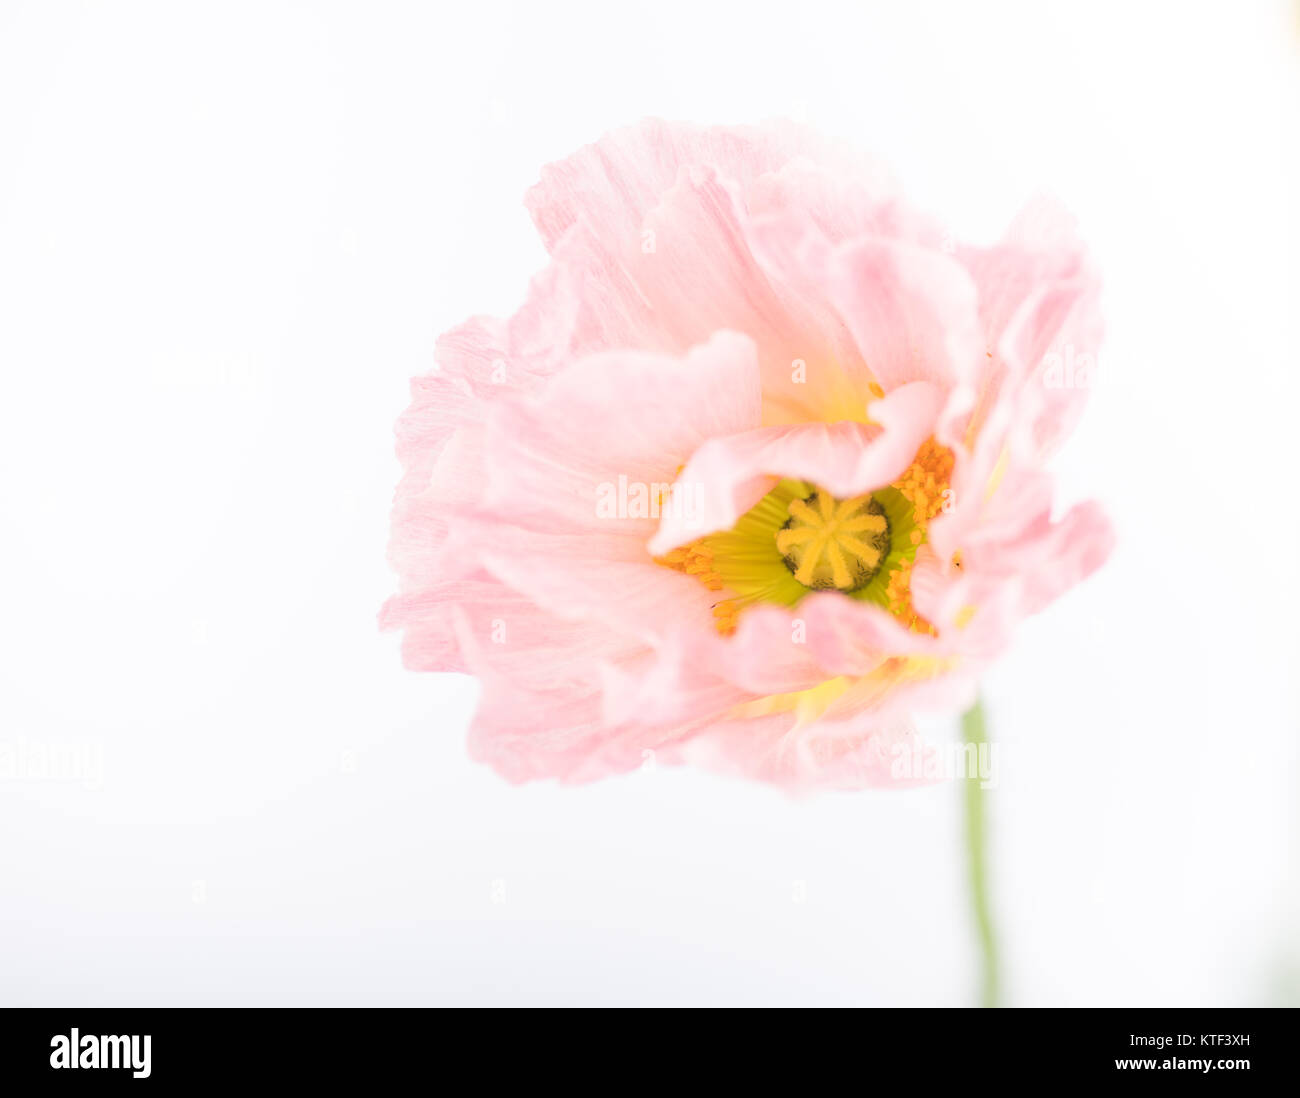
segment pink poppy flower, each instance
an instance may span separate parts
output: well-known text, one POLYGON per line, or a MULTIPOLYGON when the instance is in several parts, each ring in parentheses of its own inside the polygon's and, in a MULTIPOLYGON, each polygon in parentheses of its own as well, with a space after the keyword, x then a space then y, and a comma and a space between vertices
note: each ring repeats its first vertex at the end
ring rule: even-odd
POLYGON ((850 152, 789 125, 726 130, 648 122, 610 134, 545 171, 526 201, 551 257, 511 319, 474 318, 439 339, 436 371, 412 382, 412 402, 396 429, 404 474, 396 494, 391 549, 401 588, 381 612, 384 626, 404 630, 403 657, 410 669, 473 673, 483 688, 471 732, 471 752, 509 778, 581 781, 638 767, 647 759, 692 762, 797 788, 896 784, 895 758, 912 743, 911 714, 967 704, 981 670, 1004 649, 1015 626, 1096 569, 1110 552, 1111 528, 1093 503, 1053 515, 1053 487, 1043 463, 1074 425, 1087 386, 1052 374, 1052 363, 1095 355, 1099 332, 1096 278, 1065 220, 1038 207, 993 248, 955 246, 938 226, 903 205, 883 174, 850 152))

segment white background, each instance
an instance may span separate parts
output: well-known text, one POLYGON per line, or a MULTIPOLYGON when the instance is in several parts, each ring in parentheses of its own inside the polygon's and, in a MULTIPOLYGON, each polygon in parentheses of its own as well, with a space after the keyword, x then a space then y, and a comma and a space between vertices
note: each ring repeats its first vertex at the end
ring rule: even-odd
POLYGON ((1229 1004, 1295 1001, 1300 941, 1296 461, 1300 32, 1290 3, 1153 4, 690 3, 0 4, 0 632, 0 1000, 7 1004, 387 1003, 968 1003, 975 986, 955 787, 796 801, 767 788, 663 769, 580 789, 513 788, 467 759, 462 739, 476 691, 468 679, 408 674, 374 616, 395 583, 385 562, 388 506, 398 473, 390 435, 411 375, 428 371, 436 334, 474 313, 510 314, 544 256, 520 200, 543 163, 647 113, 708 123, 794 116, 868 147, 894 166, 914 199, 970 238, 990 241, 1023 202, 1045 189, 1074 209, 1106 275, 1109 338, 1089 415, 1059 465, 1066 498, 1103 498, 1122 539, 1109 568, 1028 626, 985 688, 1002 778, 993 798, 995 888, 1012 1002, 1023 1004, 1229 1004))

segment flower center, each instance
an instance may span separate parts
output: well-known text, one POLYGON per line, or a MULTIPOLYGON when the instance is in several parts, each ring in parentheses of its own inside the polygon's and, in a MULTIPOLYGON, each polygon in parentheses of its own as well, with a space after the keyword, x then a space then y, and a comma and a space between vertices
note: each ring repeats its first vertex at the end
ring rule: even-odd
POLYGON ((889 523, 882 505, 869 495, 842 501, 821 490, 814 490, 809 496, 791 500, 788 506, 789 518, 775 535, 776 546, 786 568, 802 586, 812 589, 835 589, 846 593, 860 590, 878 573, 890 548, 889 523))
POLYGON ((929 523, 949 505, 954 454, 931 438, 921 446, 909 468, 892 485, 843 501, 810 482, 783 479, 728 530, 709 534, 655 559, 662 565, 691 576, 720 597, 711 605, 717 629, 724 634, 734 632, 744 608, 764 601, 792 607, 815 591, 833 591, 881 606, 912 631, 935 633, 934 627, 917 613, 911 602, 911 572, 918 549, 927 541, 929 523))

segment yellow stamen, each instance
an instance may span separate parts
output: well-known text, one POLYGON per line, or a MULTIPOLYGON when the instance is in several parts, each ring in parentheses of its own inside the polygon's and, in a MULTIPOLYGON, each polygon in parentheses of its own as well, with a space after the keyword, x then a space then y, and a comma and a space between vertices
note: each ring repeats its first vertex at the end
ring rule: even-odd
MULTIPOLYGON (((915 527, 911 536, 912 543, 918 547, 926 540, 929 522, 944 510, 947 501, 951 499, 950 479, 955 458, 951 450, 932 439, 923 444, 912 463, 894 485, 912 505, 915 527)), ((890 612, 913 631, 937 634, 934 626, 916 613, 911 600, 911 583, 912 561, 906 559, 890 574, 887 593, 890 612)))
MULTIPOLYGON (((672 550, 655 560, 660 564, 698 579, 711 591, 721 591, 726 587, 723 579, 716 571, 713 563, 714 551, 704 538, 672 550)), ((735 631, 742 601, 738 599, 725 599, 713 605, 712 610, 717 630, 724 635, 729 635, 735 631)))
POLYGON ((671 550, 666 554, 657 558, 657 562, 676 571, 696 577, 709 589, 716 591, 724 589, 724 582, 714 569, 712 561, 713 553, 710 547, 700 540, 671 550))

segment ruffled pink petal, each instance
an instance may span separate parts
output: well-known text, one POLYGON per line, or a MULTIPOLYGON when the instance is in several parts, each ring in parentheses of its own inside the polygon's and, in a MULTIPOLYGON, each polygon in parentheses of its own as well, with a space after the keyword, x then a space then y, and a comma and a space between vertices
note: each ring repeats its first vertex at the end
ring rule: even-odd
POLYGON ((972 444, 977 434, 992 434, 995 449, 1008 439, 1032 461, 1042 461, 1073 427, 1093 380, 1101 337, 1098 280, 1069 215, 1048 200, 1038 200, 1021 213, 1000 244, 988 249, 963 249, 958 253, 979 288, 981 324, 986 352, 958 433, 972 444))
POLYGON ((402 654, 407 668, 425 671, 468 671, 463 645, 469 640, 479 653, 479 662, 517 685, 530 689, 558 689, 575 685, 588 686, 598 679, 596 667, 631 663, 645 653, 643 644, 590 621, 573 621, 549 613, 530 598, 481 573, 473 578, 448 581, 414 595, 394 596, 385 606, 380 619, 383 628, 404 628, 402 654))
POLYGON ((1086 278, 1052 284, 1031 296, 1012 319, 998 346, 1010 374, 1019 380, 1019 397, 1009 442, 1020 459, 1038 464, 1047 460, 1075 428, 1095 379, 1101 334, 1098 286, 1092 279, 1086 278))
POLYGON ((646 650, 638 660, 621 663, 607 662, 600 667, 604 719, 611 725, 652 729, 677 728, 682 739, 699 731, 703 726, 753 699, 752 694, 712 672, 707 666, 688 658, 689 645, 682 643, 687 635, 675 631, 658 642, 655 648, 646 650))
POLYGON ((743 332, 754 340, 762 373, 766 422, 859 418, 870 395, 870 379, 841 321, 825 302, 815 302, 759 265, 751 251, 748 219, 737 184, 708 167, 683 167, 679 178, 646 213, 636 236, 611 238, 596 235, 584 224, 574 224, 554 248, 555 261, 579 274, 585 288, 583 309, 576 327, 575 352, 623 346, 680 353, 723 329, 743 332))
MULTIPOLYGON (((437 581, 436 551, 448 535, 449 514, 445 496, 434 482, 434 471, 441 461, 445 467, 464 464, 464 444, 449 445, 462 431, 482 422, 482 406, 458 384, 441 375, 418 378, 411 381, 411 405, 396 424, 397 452, 404 471, 395 494, 389 548, 389 560, 406 591, 429 586, 437 581)), ((482 465, 472 465, 469 473, 471 481, 482 465)))
POLYGON ((898 203, 887 175, 845 147, 823 141, 796 127, 724 130, 649 122, 617 132, 543 172, 543 180, 529 195, 529 205, 557 264, 574 272, 584 288, 581 316, 575 327, 575 351, 618 346, 680 351, 722 328, 744 331, 758 344, 769 423, 858 417, 868 398, 871 378, 823 287, 806 285, 807 272, 756 261, 751 220, 789 218, 835 242, 870 232, 906 231, 935 236, 898 203))
POLYGON ((404 470, 394 499, 389 558, 400 578, 403 591, 415 591, 436 584, 442 575, 440 553, 457 510, 477 501, 485 474, 483 448, 488 409, 499 399, 537 391, 567 360, 566 348, 572 338, 579 296, 565 271, 554 264, 532 280, 526 304, 509 321, 477 317, 440 336, 435 348, 436 372, 411 381, 411 403, 396 424, 397 454, 404 470))
POLYGON ((1113 548, 1114 532, 1100 508, 1091 502, 1078 505, 1058 519, 1053 517, 1053 483, 1046 473, 1013 466, 1000 479, 994 491, 976 497, 932 522, 926 564, 913 570, 912 591, 914 606, 929 620, 941 625, 958 619, 969 606, 977 612, 962 632, 963 643, 972 650, 999 649, 1018 619, 1038 611, 1103 565, 1113 548), (949 562, 956 551, 961 551, 961 569, 955 569, 949 562))
POLYGON ((526 203, 547 247, 552 248, 576 224, 585 224, 600 240, 637 240, 645 217, 676 182, 683 167, 712 167, 746 190, 757 179, 800 157, 836 163, 843 169, 862 159, 843 145, 833 143, 796 124, 779 121, 764 126, 708 127, 650 119, 612 131, 564 160, 543 167, 540 182, 528 192, 526 203))
MULTIPOLYGON (((834 358, 834 332, 823 326, 816 312, 807 308, 794 289, 769 276, 751 253, 747 236, 748 217, 737 185, 710 168, 688 168, 645 218, 643 232, 652 234, 653 252, 638 250, 626 261, 640 291, 661 325, 673 332, 680 346, 701 342, 720 327, 744 332, 755 341, 767 390, 771 380, 789 379, 797 362, 818 363, 834 358)), ((808 418, 823 418, 814 407, 808 418)))
POLYGON ((978 295, 969 273, 955 259, 943 253, 897 240, 870 238, 846 244, 832 255, 828 273, 828 293, 856 341, 859 352, 882 389, 888 391, 914 381, 927 381, 945 392, 971 376, 984 349, 978 322, 978 295))
POLYGON ((518 782, 552 778, 567 782, 591 781, 632 770, 643 763, 651 749, 642 729, 632 735, 605 723, 599 689, 576 692, 528 691, 475 665, 484 690, 470 727, 469 750, 471 757, 490 766, 509 781, 518 782))
POLYGON ((842 727, 829 723, 800 727, 788 716, 779 716, 721 721, 699 735, 665 744, 657 754, 663 761, 680 762, 732 776, 775 784, 796 795, 828 790, 901 789, 927 783, 925 777, 901 776, 897 763, 903 751, 917 755, 923 751, 913 728, 906 722, 858 720, 842 727))
POLYGON ((657 749, 684 741, 704 727, 705 721, 662 720, 654 724, 617 719, 609 710, 609 690, 619 663, 582 663, 584 677, 560 679, 549 685, 531 685, 499 669, 486 645, 477 636, 467 635, 461 641, 468 669, 479 678, 483 690, 470 728, 469 753, 514 782, 550 778, 569 783, 590 781, 638 768, 654 758, 657 749))
POLYGON ((485 528, 477 550, 482 567, 510 588, 525 594, 553 614, 575 620, 593 621, 650 645, 674 628, 713 630, 712 604, 720 597, 694 578, 655 563, 645 552, 643 540, 611 534, 603 537, 591 534, 545 534, 506 525, 485 528))
POLYGON ((863 418, 875 381, 853 337, 826 292, 827 274, 834 251, 833 243, 808 211, 794 207, 751 218, 744 226, 747 247, 772 283, 782 286, 787 297, 820 337, 816 344, 809 342, 793 362, 774 361, 764 372, 765 421, 769 423, 799 423, 838 418, 863 418))
POLYGON ((962 554, 973 576, 979 576, 988 586, 1018 593, 1018 610, 1022 616, 1032 615, 1090 575, 1106 561, 1114 546, 1114 531, 1098 504, 1087 502, 1075 506, 1055 521, 1044 511, 1017 525, 1007 524, 977 531, 968 538, 962 554))
MULTIPOLYGON (((535 398, 500 404, 495 410, 488 431, 490 451, 484 507, 494 514, 546 523, 541 529, 587 529, 633 531, 646 538, 655 527, 652 518, 637 518, 636 496, 670 484, 693 452, 708 439, 754 427, 761 417, 761 391, 753 343, 744 336, 723 332, 680 358, 636 352, 611 352, 575 362, 535 398)), ((660 501, 652 500, 657 520, 660 501)))

